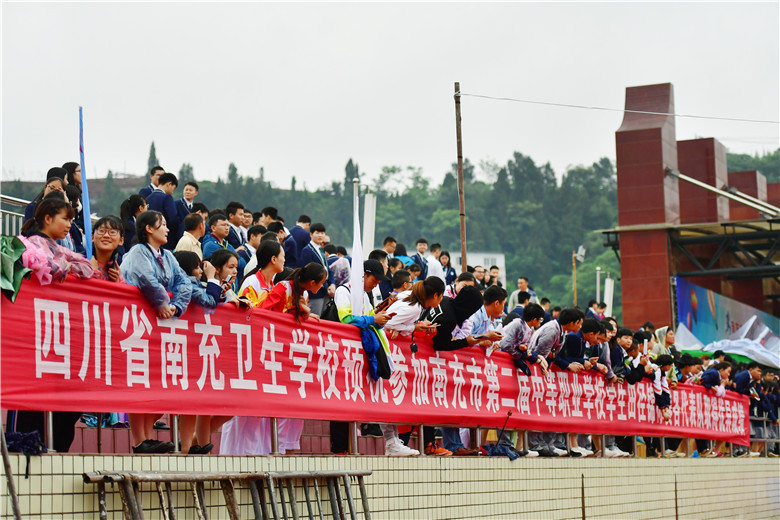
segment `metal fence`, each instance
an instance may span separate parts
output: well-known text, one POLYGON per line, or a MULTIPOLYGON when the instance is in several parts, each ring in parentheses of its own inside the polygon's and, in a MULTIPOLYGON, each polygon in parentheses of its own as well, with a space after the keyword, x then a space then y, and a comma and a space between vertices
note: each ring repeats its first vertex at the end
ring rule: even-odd
POLYGON ((28 201, 0 194, 0 232, 6 236, 15 236, 19 234, 24 221, 24 210, 29 203, 28 201))

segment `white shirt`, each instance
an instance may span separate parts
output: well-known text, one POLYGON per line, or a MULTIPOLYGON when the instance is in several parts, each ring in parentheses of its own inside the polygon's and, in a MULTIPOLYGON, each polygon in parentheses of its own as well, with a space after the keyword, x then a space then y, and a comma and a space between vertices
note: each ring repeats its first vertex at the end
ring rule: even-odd
POLYGON ((244 245, 248 253, 249 253, 250 259, 255 257, 256 253, 256 249, 253 247, 247 242, 244 245))
POLYGON ((402 335, 410 335, 414 330, 414 326, 422 311, 422 307, 419 304, 413 303, 412 304, 401 301, 411 294, 411 290, 398 293, 398 300, 387 309, 387 313, 396 313, 386 324, 384 328, 397 331, 402 335))
POLYGON ((443 281, 445 281, 445 276, 443 268, 440 262, 436 258, 430 255, 426 257, 428 264, 428 270, 427 277, 435 276, 439 278, 443 281))

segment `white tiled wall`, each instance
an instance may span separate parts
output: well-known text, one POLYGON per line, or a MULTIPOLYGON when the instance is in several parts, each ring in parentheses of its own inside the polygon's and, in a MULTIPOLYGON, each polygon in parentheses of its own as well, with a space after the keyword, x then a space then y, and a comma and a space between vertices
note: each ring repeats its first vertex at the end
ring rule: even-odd
MULTIPOLYGON (((372 469, 373 474, 365 479, 374 519, 462 519, 469 518, 582 519, 582 487, 584 483, 585 519, 775 519, 780 512, 780 460, 770 459, 522 459, 512 462, 503 458, 411 458, 310 456, 306 457, 136 456, 54 455, 31 457, 30 479, 24 479, 25 457, 11 454, 13 472, 24 518, 97 518, 96 487, 83 483, 82 473, 101 470, 212 471, 300 471, 372 469), (675 477, 677 484, 677 509, 675 513, 675 477)), ((206 499, 210 518, 228 518, 220 486, 206 484, 206 499)), ((187 486, 174 485, 178 518, 193 518, 192 498, 187 486)), ((145 518, 160 518, 158 497, 151 484, 142 485, 145 518)), ((106 485, 109 518, 122 518, 122 505, 117 490, 106 485)), ((237 488, 242 518, 254 518, 248 488, 237 488)), ((2 518, 13 518, 5 478, 0 485, 2 518)), ((296 490, 299 513, 307 512, 301 489, 296 490)), ((362 512, 357 484, 352 485, 358 512, 362 512)), ((322 488, 323 502, 327 503, 327 490, 322 488)))

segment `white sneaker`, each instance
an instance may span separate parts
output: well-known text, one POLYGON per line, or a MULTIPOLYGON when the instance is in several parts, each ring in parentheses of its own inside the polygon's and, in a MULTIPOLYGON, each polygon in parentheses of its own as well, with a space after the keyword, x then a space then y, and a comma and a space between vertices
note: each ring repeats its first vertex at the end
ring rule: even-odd
POLYGON ((580 447, 573 447, 572 446, 571 451, 579 453, 584 457, 588 457, 593 455, 592 451, 586 448, 580 447))
POLYGON ((761 452, 759 452, 749 451, 749 457, 757 457, 761 456, 761 452))
POLYGON ((668 449, 664 451, 664 457, 669 458, 676 457, 676 453, 678 453, 674 450, 668 449))
POLYGON ((677 453, 676 451, 676 457, 681 458, 685 458, 687 456, 686 453, 678 451, 677 453))
POLYGON ((527 454, 524 456, 530 458, 539 457, 539 453, 537 451, 531 450, 527 450, 527 454))
POLYGON ((616 448, 607 448, 604 450, 604 454, 605 458, 614 458, 623 457, 622 453, 626 453, 616 448))
POLYGON ((393 441, 386 444, 385 455, 388 456, 415 456, 419 455, 419 451, 408 447, 398 440, 393 441))
POLYGON ((568 456, 568 452, 565 450, 560 449, 555 447, 553 447, 552 450, 555 455, 560 457, 561 456, 568 456))
POLYGON ((619 456, 623 458, 627 458, 631 457, 631 454, 632 453, 623 451, 618 448, 616 448, 619 453, 619 456))

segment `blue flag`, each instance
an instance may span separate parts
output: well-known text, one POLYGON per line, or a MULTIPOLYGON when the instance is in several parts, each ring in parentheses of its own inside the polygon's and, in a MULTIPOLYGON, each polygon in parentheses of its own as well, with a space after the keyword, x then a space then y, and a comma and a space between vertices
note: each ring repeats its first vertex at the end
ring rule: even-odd
POLYGON ((88 186, 85 164, 84 155, 83 124, 83 110, 81 106, 79 108, 79 142, 82 189, 82 204, 84 219, 84 237, 85 253, 87 258, 91 258, 92 254, 92 227, 90 205, 88 186))

